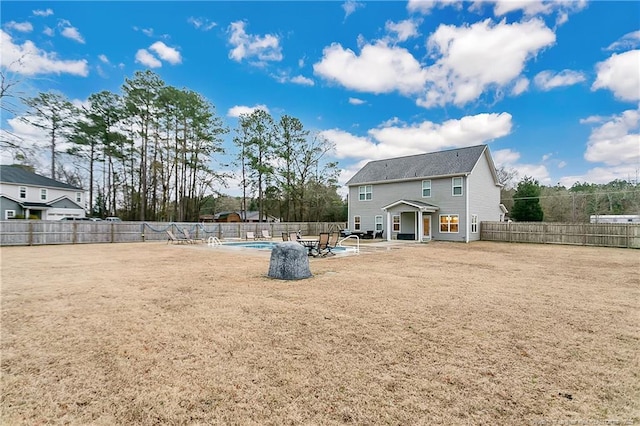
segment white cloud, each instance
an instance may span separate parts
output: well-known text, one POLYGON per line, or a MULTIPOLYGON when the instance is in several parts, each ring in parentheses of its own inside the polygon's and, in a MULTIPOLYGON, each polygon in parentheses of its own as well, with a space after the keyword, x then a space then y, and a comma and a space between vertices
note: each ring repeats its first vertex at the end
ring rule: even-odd
POLYGON ((61 33, 62 35, 67 38, 75 41, 84 45, 85 41, 80 33, 77 28, 71 26, 70 22, 65 20, 61 20, 58 26, 62 28, 61 33))
POLYGON ((27 33, 33 31, 33 27, 31 23, 29 22, 22 22, 10 21, 4 24, 5 28, 10 29, 12 29, 20 32, 27 33))
POLYGON ((72 27, 66 27, 62 30, 61 34, 65 37, 76 41, 80 43, 85 43, 84 39, 77 29, 78 28, 72 27))
POLYGON ((470 6, 469 10, 480 10, 484 4, 492 4, 494 16, 499 17, 515 12, 521 12, 526 17, 532 17, 538 15, 550 15, 557 11, 556 26, 560 26, 568 21, 569 14, 577 12, 585 8, 587 4, 587 0, 477 0, 470 6))
POLYGON ((46 26, 45 27, 43 31, 44 34, 50 37, 53 37, 55 33, 54 29, 46 26))
POLYGON ((315 84, 313 80, 309 78, 305 77, 301 75, 298 75, 290 79, 290 81, 296 84, 304 85, 309 86, 314 86, 315 84))
POLYGON ((217 22, 210 22, 207 18, 203 18, 189 17, 187 21, 189 23, 194 26, 194 28, 203 30, 204 31, 208 31, 217 26, 217 22))
POLYGON ((364 100, 352 97, 350 97, 348 101, 349 101, 350 104, 355 105, 361 105, 367 102, 364 101, 364 100))
POLYGON ((520 153, 509 149, 503 149, 492 152, 492 157, 497 168, 505 167, 507 169, 515 171, 514 181, 518 181, 526 176, 532 177, 542 184, 550 184, 551 180, 549 172, 547 168, 544 164, 540 164, 520 163, 520 153))
POLYGON ((106 55, 102 54, 101 53, 98 57, 100 61, 106 64, 108 64, 110 63, 108 57, 106 55))
POLYGON ((461 106, 479 98, 484 91, 490 88, 501 88, 508 85, 520 76, 527 60, 531 59, 542 49, 553 44, 556 39, 555 34, 539 18, 523 22, 510 24, 505 21, 495 24, 489 19, 469 26, 457 27, 449 25, 442 25, 428 38, 428 46, 433 56, 438 58, 435 64, 427 68, 428 81, 427 92, 423 99, 419 99, 417 103, 422 106, 429 107, 451 103, 461 106))
POLYGON ((53 10, 49 8, 45 9, 47 10, 33 10, 32 13, 36 16, 46 17, 47 16, 53 15, 53 10))
POLYGON ((596 65, 597 77, 596 81, 592 84, 592 90, 596 90, 602 88, 611 90, 616 98, 626 101, 636 101, 640 100, 640 74, 639 70, 640 58, 640 50, 632 50, 619 54, 614 54, 606 60, 596 65))
POLYGON ((520 77, 515 83, 512 89, 512 90, 511 94, 515 96, 519 95, 523 93, 528 89, 530 81, 525 77, 520 77))
POLYGON ((230 34, 229 42, 234 48, 230 51, 229 56, 232 59, 239 62, 247 58, 257 58, 259 62, 258 65, 262 64, 266 61, 280 61, 284 58, 281 51, 280 40, 276 35, 268 34, 262 36, 247 34, 245 30, 245 22, 241 21, 237 21, 230 24, 228 31, 230 34))
POLYGON ((442 8, 448 6, 453 6, 457 8, 463 3, 459 0, 409 0, 407 4, 407 9, 410 13, 414 13, 429 14, 433 8, 442 8))
POLYGON ((182 59, 180 53, 174 48, 168 46, 161 41, 157 41, 150 46, 149 49, 155 52, 161 59, 170 63, 174 65, 181 63, 182 59))
POLYGON ((322 59, 313 66, 315 74, 328 80, 337 82, 347 88, 358 91, 376 93, 386 93, 397 91, 405 95, 420 92, 424 86, 426 76, 419 63, 406 49, 398 47, 390 47, 380 41, 376 44, 368 44, 363 47, 359 57, 351 49, 345 49, 339 44, 335 43, 324 49, 322 59))
POLYGON ((446 121, 440 124, 426 121, 409 125, 398 123, 397 119, 383 124, 379 128, 369 129, 367 137, 357 136, 339 129, 326 130, 320 134, 335 144, 336 158, 379 159, 436 151, 446 148, 469 146, 487 142, 509 134, 512 126, 511 115, 507 113, 499 114, 481 114, 446 121))
POLYGON ((582 123, 599 124, 601 125, 594 128, 590 135, 584 157, 587 161, 603 163, 610 166, 619 166, 625 164, 635 164, 635 167, 640 167, 640 109, 624 111, 621 115, 606 118, 604 117, 590 117, 581 121, 582 123))
POLYGON ((611 51, 615 51, 626 50, 637 48, 640 44, 640 29, 626 34, 624 36, 607 47, 605 50, 611 51))
POLYGON ((347 0, 342 5, 342 7, 345 12, 345 19, 359 8, 363 8, 365 5, 364 3, 360 3, 354 0, 347 0))
POLYGON ((27 41, 20 45, 13 43, 11 36, 2 30, 0 30, 0 47, 1 45, 0 66, 12 72, 24 75, 53 74, 69 74, 83 76, 88 76, 88 65, 86 60, 59 60, 55 52, 47 52, 35 46, 33 42, 27 41))
POLYGON ((396 35, 392 39, 398 42, 403 42, 411 38, 415 37, 419 35, 418 27, 422 21, 418 20, 407 19, 402 21, 398 22, 387 21, 385 25, 386 32, 396 35))
POLYGON ((252 107, 246 106, 242 106, 238 105, 233 107, 228 110, 227 115, 229 117, 233 117, 237 118, 241 115, 249 115, 256 110, 262 110, 268 113, 269 111, 266 105, 260 104, 261 105, 256 105, 252 107))
POLYGON ((585 81, 586 79, 583 73, 566 69, 557 73, 548 70, 540 72, 534 77, 534 81, 537 87, 544 91, 548 91, 554 88, 573 85, 585 81))
POLYGON ((158 68, 162 66, 162 62, 149 52, 145 49, 139 49, 135 56, 135 62, 139 63, 150 68, 158 68))

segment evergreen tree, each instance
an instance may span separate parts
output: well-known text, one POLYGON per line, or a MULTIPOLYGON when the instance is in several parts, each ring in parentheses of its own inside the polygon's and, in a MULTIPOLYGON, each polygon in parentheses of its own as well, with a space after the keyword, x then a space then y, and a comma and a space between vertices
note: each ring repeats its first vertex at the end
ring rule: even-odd
POLYGON ((540 195, 541 189, 537 180, 530 177, 525 176, 523 180, 519 182, 514 197, 514 202, 510 217, 517 221, 542 221, 544 216, 542 208, 540 204, 540 195))

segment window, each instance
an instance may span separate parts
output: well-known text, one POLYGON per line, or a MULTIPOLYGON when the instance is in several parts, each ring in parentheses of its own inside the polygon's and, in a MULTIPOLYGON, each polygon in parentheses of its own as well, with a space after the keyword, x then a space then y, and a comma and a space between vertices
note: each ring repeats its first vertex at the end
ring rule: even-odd
POLYGON ((383 229, 383 216, 379 215, 377 216, 375 216, 375 231, 382 231, 383 229))
POLYGON ((422 197, 431 197, 431 180, 424 180, 426 181, 422 181, 422 197))
POLYGON ((459 233, 459 215, 440 215, 440 233, 459 233))
POLYGON ((478 216, 474 214, 474 215, 471 216, 471 233, 477 233, 478 231, 478 216))
POLYGON ((20 187, 19 190, 19 198, 22 199, 26 199, 27 193, 27 188, 25 187, 20 187))
POLYGON ((372 186, 370 185, 366 185, 364 186, 360 186, 359 189, 359 199, 360 201, 371 200, 372 198, 372 186))
POLYGON ((400 230, 400 216, 398 215, 394 215, 392 218, 392 227, 394 232, 399 232, 400 230))
POLYGON ((11 219, 15 217, 15 210, 6 210, 5 213, 5 219, 11 219))
POLYGON ((76 192, 76 201, 77 203, 81 203, 82 201, 82 193, 80 192, 76 192))
POLYGON ((354 230, 358 231, 361 230, 361 217, 359 216, 354 216, 354 230))
POLYGON ((41 189, 40 192, 40 199, 46 201, 47 199, 47 189, 41 189))
POLYGON ((455 177, 453 178, 452 179, 452 195, 455 196, 461 196, 463 195, 463 191, 462 187, 463 183, 463 178, 461 177, 455 177))

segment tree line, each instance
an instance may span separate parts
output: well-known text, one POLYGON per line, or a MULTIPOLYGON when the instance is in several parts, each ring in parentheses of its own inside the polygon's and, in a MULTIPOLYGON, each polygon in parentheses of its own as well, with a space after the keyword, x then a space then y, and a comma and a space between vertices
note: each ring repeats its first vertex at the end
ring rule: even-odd
MULTIPOLYGON (((215 106, 197 92, 166 85, 157 74, 148 70, 136 72, 132 78, 126 78, 120 93, 104 91, 90 95, 85 105, 76 107, 62 94, 55 92, 40 93, 36 96, 21 99, 27 110, 20 118, 47 134, 46 154, 50 161, 49 174, 52 178, 84 188, 88 191, 88 210, 92 216, 102 217, 116 215, 129 220, 170 221, 198 221, 201 213, 216 213, 216 198, 226 198, 217 191, 216 187, 227 187, 233 176, 221 161, 224 154, 223 138, 229 131, 215 111, 215 106)), ((333 148, 327 141, 305 129, 299 119, 285 115, 277 122, 265 111, 257 110, 251 114, 241 116, 233 139, 239 151, 233 164, 241 169, 241 210, 259 210, 261 219, 268 215, 289 220, 342 220, 344 204, 337 192, 337 164, 325 160, 325 154, 333 148)), ((32 167, 41 147, 26 147, 15 141, 3 139, 3 146, 14 150, 15 160, 32 167)))
POLYGON ((544 186, 531 177, 526 176, 513 188, 507 188, 502 190, 502 202, 509 211, 509 217, 517 221, 576 222, 590 222, 590 215, 611 215, 640 214, 640 185, 637 181, 614 180, 606 184, 593 184, 576 182, 570 189, 560 185, 554 186, 544 186))

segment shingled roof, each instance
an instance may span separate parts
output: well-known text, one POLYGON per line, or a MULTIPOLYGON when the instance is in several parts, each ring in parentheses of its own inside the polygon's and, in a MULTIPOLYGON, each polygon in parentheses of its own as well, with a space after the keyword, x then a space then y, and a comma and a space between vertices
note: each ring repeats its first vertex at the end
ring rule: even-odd
POLYGON ((471 172, 481 156, 487 148, 487 144, 468 147, 402 157, 372 161, 368 163, 347 182, 347 186, 378 182, 425 178, 454 175, 463 175, 471 172))
POLYGON ((33 173, 20 166, 8 165, 0 165, 0 182, 42 187, 67 189, 68 190, 82 191, 82 189, 72 185, 60 182, 50 178, 33 173))

